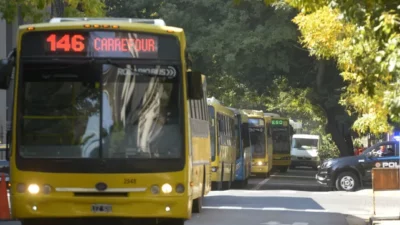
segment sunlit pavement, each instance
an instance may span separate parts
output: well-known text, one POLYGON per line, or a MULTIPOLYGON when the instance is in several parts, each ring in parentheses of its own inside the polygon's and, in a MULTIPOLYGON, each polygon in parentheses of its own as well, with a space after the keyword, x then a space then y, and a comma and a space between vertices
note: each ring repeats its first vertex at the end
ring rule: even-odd
MULTIPOLYGON (((314 177, 316 171, 308 170, 297 170, 284 173, 274 173, 268 178, 252 178, 249 182, 249 186, 242 190, 214 191, 210 193, 204 200, 202 213, 193 215, 192 219, 186 222, 187 225, 364 225, 366 220, 373 214, 373 201, 371 189, 365 189, 354 192, 348 192, 330 191, 315 182, 314 177)), ((388 192, 376 192, 377 214, 399 215, 400 211, 400 192, 388 192)))

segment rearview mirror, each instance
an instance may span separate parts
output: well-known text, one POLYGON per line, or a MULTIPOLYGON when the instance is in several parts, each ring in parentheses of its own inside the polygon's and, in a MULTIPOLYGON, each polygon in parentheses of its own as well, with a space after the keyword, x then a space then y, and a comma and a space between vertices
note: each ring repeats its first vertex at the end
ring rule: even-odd
POLYGON ((203 96, 202 80, 202 76, 200 72, 189 72, 187 73, 188 77, 188 91, 189 99, 198 100, 203 99, 204 95, 203 96))

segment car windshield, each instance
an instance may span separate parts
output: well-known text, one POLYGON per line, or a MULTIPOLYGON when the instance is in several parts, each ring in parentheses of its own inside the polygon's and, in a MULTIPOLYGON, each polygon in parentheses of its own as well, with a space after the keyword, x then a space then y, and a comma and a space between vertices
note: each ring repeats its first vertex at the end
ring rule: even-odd
POLYGON ((132 65, 120 66, 105 64, 86 64, 47 64, 24 64, 22 76, 22 104, 20 108, 22 117, 20 121, 21 130, 20 134, 21 142, 19 150, 20 156, 26 158, 178 158, 182 156, 182 135, 180 127, 179 98, 179 77, 174 67, 167 67, 175 72, 174 76, 153 76, 143 73, 138 73, 133 71, 152 71, 132 65))
POLYGON ((314 139, 300 138, 294 138, 293 141, 293 147, 299 150, 317 150, 318 148, 318 139, 314 139))

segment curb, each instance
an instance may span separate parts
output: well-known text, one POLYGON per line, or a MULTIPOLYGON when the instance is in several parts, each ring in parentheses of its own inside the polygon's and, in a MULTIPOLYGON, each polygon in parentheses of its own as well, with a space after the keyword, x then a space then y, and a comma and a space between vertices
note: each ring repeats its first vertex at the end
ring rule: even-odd
POLYGON ((345 217, 348 225, 369 225, 368 223, 368 219, 364 219, 351 215, 346 215, 345 217))

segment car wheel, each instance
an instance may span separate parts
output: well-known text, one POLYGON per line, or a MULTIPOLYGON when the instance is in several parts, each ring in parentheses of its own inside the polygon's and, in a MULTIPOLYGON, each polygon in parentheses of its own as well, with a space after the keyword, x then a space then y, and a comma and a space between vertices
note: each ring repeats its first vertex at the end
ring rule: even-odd
POLYGON ((359 180, 357 176, 357 175, 352 172, 343 172, 339 174, 336 180, 336 189, 339 190, 349 191, 349 192, 358 190, 359 184, 359 180))

